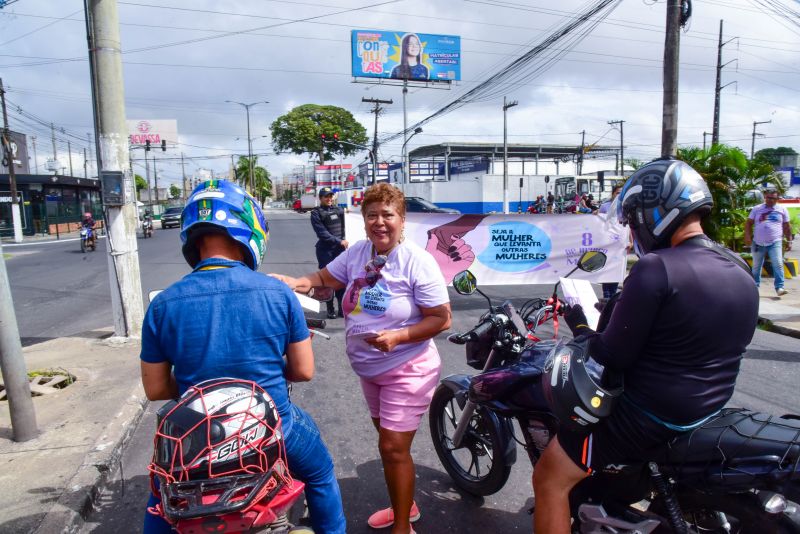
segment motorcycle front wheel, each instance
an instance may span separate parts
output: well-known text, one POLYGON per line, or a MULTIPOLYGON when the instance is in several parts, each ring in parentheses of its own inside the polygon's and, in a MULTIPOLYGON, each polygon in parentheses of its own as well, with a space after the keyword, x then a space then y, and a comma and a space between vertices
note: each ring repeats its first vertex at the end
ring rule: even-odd
POLYGON ((85 239, 81 239, 80 248, 81 246, 81 252, 84 253, 86 252, 86 241, 85 239))
POLYGON ((507 482, 512 466, 506 463, 500 434, 501 430, 487 414, 484 408, 479 406, 474 412, 459 449, 454 447, 452 439, 462 410, 452 390, 445 386, 440 385, 435 392, 430 407, 429 416, 430 430, 436 452, 442 464, 457 486, 468 493, 478 496, 490 495, 499 491, 507 482))

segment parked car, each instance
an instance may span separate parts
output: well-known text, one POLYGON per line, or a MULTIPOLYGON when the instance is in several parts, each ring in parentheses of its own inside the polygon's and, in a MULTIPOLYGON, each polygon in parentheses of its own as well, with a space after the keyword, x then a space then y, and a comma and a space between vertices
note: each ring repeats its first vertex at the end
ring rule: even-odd
POLYGON ((161 216, 161 228, 165 229, 171 226, 180 227, 181 223, 181 215, 183 208, 181 207, 169 207, 161 216))
POLYGON ((433 203, 421 197, 409 197, 405 197, 406 207, 406 211, 410 213, 437 213, 460 214, 460 211, 453 209, 440 207, 433 203))

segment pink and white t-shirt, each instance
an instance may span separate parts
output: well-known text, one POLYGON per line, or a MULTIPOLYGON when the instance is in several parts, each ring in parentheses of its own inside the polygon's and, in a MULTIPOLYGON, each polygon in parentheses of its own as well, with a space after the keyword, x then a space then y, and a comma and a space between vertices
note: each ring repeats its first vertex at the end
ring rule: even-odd
POLYGON ((789 215, 787 209, 783 206, 777 205, 770 207, 765 204, 761 204, 753 208, 749 215, 749 219, 754 221, 753 241, 758 245, 765 246, 781 240, 783 235, 783 224, 789 222, 789 215))
POLYGON ((372 244, 369 240, 361 240, 352 245, 325 267, 332 276, 347 286, 342 303, 346 328, 346 349, 353 369, 360 376, 369 378, 382 374, 402 364, 428 349, 436 350, 433 340, 400 344, 393 351, 385 353, 366 343, 365 336, 384 330, 400 329, 420 322, 423 316, 419 307, 428 308, 448 303, 449 299, 444 278, 434 258, 426 251, 408 240, 404 241, 391 250, 386 263, 381 269, 378 281, 371 287, 365 278, 366 272, 365 267, 374 255, 372 244))

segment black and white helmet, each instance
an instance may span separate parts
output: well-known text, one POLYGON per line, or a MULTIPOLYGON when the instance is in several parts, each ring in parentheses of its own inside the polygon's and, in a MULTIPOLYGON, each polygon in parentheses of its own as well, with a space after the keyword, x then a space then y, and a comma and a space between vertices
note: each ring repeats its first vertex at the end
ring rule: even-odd
POLYGON ((541 379, 542 391, 550 409, 557 418, 561 427, 578 432, 588 432, 592 427, 611 414, 615 404, 624 391, 621 376, 611 372, 590 358, 588 353, 589 337, 581 336, 567 343, 562 340, 558 342, 549 355, 541 379))
POLYGON ((636 253, 641 256, 655 250, 669 247, 671 236, 690 214, 702 209, 709 211, 713 204, 712 196, 705 181, 701 175, 685 162, 671 159, 660 159, 649 163, 638 169, 626 182, 619 196, 617 207, 617 216, 620 223, 629 225, 633 234, 636 253))

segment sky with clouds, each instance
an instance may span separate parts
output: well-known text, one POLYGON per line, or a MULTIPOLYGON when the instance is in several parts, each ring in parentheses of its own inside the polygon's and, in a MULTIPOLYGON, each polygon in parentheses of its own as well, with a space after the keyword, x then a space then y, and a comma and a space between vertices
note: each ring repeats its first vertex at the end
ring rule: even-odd
MULTIPOLYGON (((306 156, 272 153, 268 127, 275 118, 298 105, 309 103, 336 105, 350 110, 372 136, 373 118, 362 98, 393 99, 379 122, 379 135, 402 131, 401 89, 396 86, 354 83, 351 74, 350 30, 374 29, 461 36, 462 79, 449 89, 411 88, 408 95, 409 124, 426 117, 498 71, 596 2, 525 0, 182 0, 118 1, 123 57, 127 119, 177 119, 180 144, 163 156, 187 155, 187 174, 200 167, 226 173, 232 155, 247 154, 245 110, 226 101, 270 101, 251 109, 251 137, 260 162, 277 177, 309 162, 306 156)), ((623 0, 605 19, 580 34, 581 41, 540 74, 500 92, 520 103, 508 112, 509 143, 581 144, 581 130, 586 130, 586 143, 619 144, 619 133, 606 123, 624 119, 625 156, 648 160, 660 153, 662 66, 666 2, 649 0, 623 0)), ((753 121, 773 121, 759 126, 755 149, 778 146, 800 147, 800 19, 788 20, 767 9, 770 3, 798 7, 796 0, 694 0, 692 19, 681 34, 679 145, 703 145, 703 131, 711 133, 719 24, 724 19, 723 82, 720 141, 750 150, 753 121)), ((91 103, 82 0, 18 0, 0 10, 0 74, 6 87, 11 128, 36 137, 39 168, 51 153, 50 130, 39 122, 55 124, 60 161, 65 165, 67 140, 71 140, 75 168, 81 169, 85 135, 92 130, 91 103)), ((409 143, 409 147, 446 142, 501 142, 503 129, 502 94, 491 99, 470 104, 433 121, 409 143)), ((158 165, 161 180, 180 183, 180 162, 165 160, 158 165)), ((380 159, 399 160, 403 138, 381 145, 380 159)), ((367 155, 360 154, 343 162, 360 163, 367 155)), ((139 162, 134 171, 145 174, 139 162)))

